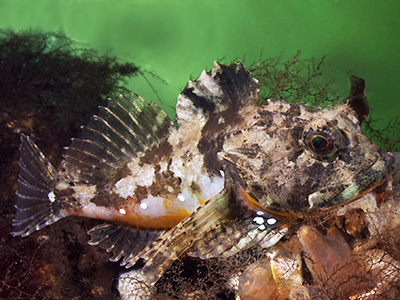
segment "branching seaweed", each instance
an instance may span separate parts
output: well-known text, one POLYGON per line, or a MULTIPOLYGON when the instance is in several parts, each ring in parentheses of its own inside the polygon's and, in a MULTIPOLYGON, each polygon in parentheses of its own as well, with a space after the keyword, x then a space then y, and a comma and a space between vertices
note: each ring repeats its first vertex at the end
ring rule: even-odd
POLYGON ((281 99, 289 102, 302 104, 310 107, 317 108, 331 106, 339 101, 339 94, 332 88, 331 83, 322 79, 322 69, 325 63, 326 57, 324 56, 318 60, 313 58, 309 59, 301 59, 299 51, 286 61, 282 61, 282 55, 276 57, 265 59, 260 56, 259 61, 251 64, 248 68, 260 82, 260 103, 264 104, 268 98, 281 99))
POLYGON ((363 130, 366 135, 377 144, 382 148, 388 151, 400 151, 400 116, 394 119, 389 121, 384 128, 377 128, 376 123, 378 121, 370 117, 368 117, 363 124, 363 130))
MULTIPOLYGON (((323 75, 323 69, 326 62, 326 55, 319 59, 312 58, 308 59, 302 59, 299 51, 287 60, 283 60, 282 55, 276 57, 264 59, 261 55, 258 61, 251 64, 248 68, 260 82, 260 104, 265 104, 267 99, 271 98, 278 99, 282 99, 289 102, 301 104, 311 108, 326 108, 337 104, 344 100, 340 98, 339 92, 333 88, 332 82, 325 79, 323 75)), ((363 122, 363 129, 365 134, 374 142, 387 151, 400 151, 400 118, 389 121, 383 129, 376 126, 377 120, 370 116, 363 122)))
POLYGON ((202 299, 226 300, 235 298, 234 288, 232 282, 236 274, 239 275, 249 265, 265 257, 265 253, 259 248, 257 247, 247 250, 228 258, 214 258, 205 260, 193 259, 180 259, 175 262, 164 276, 157 284, 159 299, 203 300, 202 299))

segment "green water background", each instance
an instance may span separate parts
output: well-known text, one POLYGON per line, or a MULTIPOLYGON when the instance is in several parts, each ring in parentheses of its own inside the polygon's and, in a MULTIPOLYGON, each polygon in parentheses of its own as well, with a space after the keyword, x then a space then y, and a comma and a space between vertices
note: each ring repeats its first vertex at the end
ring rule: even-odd
MULTIPOLYGON (((288 57, 301 50, 303 58, 327 56, 327 65, 324 72, 326 80, 334 79, 336 87, 342 91, 342 96, 346 96, 349 88, 348 78, 352 74, 363 77, 366 81, 372 117, 380 119, 381 126, 400 115, 400 55, 400 1, 396 0, 282 0, 278 1, 262 0, 206 0, 200 1, 182 0, 15 0, 0 0, 0 28, 17 30, 32 29, 63 32, 71 38, 103 53, 114 55, 124 61, 131 61, 147 71, 153 72, 165 80, 167 85, 158 80, 149 77, 164 103, 159 103, 169 114, 173 114, 173 109, 178 95, 190 78, 195 79, 202 70, 211 68, 213 61, 224 58, 225 62, 245 58, 245 65, 257 60, 262 52, 264 57, 273 57, 282 53, 288 57)), ((127 83, 128 87, 148 100, 155 100, 156 96, 144 79, 137 77, 127 83)))

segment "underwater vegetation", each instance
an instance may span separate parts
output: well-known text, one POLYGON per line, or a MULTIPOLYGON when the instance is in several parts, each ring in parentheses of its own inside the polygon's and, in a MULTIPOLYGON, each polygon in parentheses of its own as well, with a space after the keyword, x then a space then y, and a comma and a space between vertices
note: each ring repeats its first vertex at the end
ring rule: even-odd
POLYGON ((73 41, 61 33, 45 33, 29 31, 16 33, 12 31, 0 30, 0 75, 2 79, 0 85, 3 103, 11 104, 16 102, 47 110, 42 112, 45 119, 51 118, 67 135, 72 127, 75 132, 88 117, 88 112, 96 111, 98 104, 104 104, 109 96, 127 91, 123 86, 124 80, 141 73, 139 67, 132 63, 119 63, 115 57, 105 55, 101 56, 94 49, 88 49, 83 45, 73 41))
POLYGON ((319 108, 329 107, 337 103, 340 99, 339 93, 333 88, 332 83, 323 78, 323 71, 326 55, 319 59, 314 58, 308 59, 301 58, 301 52, 299 51, 287 60, 282 60, 282 55, 275 57, 264 59, 260 56, 259 61, 251 63, 248 68, 252 73, 260 82, 260 104, 264 104, 267 99, 285 99, 285 101, 304 105, 308 107, 319 108))
MULTIPOLYGON (((265 103, 268 98, 283 99, 288 102, 301 104, 313 108, 323 108, 330 107, 338 103, 341 100, 340 93, 334 86, 333 81, 326 79, 326 75, 324 71, 326 56, 321 57, 320 59, 314 58, 307 59, 301 58, 301 52, 299 51, 288 59, 284 60, 279 56, 265 59, 261 55, 259 60, 250 64, 248 68, 252 73, 260 82, 260 104, 265 103)), ((400 151, 400 118, 389 120, 385 128, 377 128, 375 124, 376 120, 372 114, 369 114, 362 124, 363 132, 375 143, 383 149, 390 151, 400 151)))
POLYGON ((35 138, 54 163, 60 160, 63 147, 69 144, 71 137, 79 134, 81 125, 88 122, 91 115, 97 111, 99 105, 106 103, 107 97, 127 91, 122 84, 131 76, 140 76, 140 68, 132 63, 121 63, 114 57, 107 55, 100 55, 95 51, 73 41, 61 33, 47 33, 30 31, 18 32, 1 30, 0 35, 0 90, 2 107, 0 113, 0 182, 1 186, 0 203, 1 224, 0 245, 1 264, 0 269, 0 299, 56 299, 80 297, 80 299, 102 298, 112 299, 111 285, 118 271, 116 266, 107 262, 107 254, 102 259, 94 252, 87 254, 85 250, 87 236, 84 229, 80 236, 84 222, 70 222, 57 235, 44 235, 24 240, 10 239, 11 221, 14 212, 13 201, 17 187, 18 160, 19 154, 18 149, 21 132, 35 138), (91 283, 85 282, 85 277, 90 278, 91 283), (75 224, 79 228, 72 234, 75 224), (110 288, 104 291, 104 287, 110 288))
MULTIPOLYGON (((1 206, 3 218, 0 244, 2 259, 0 278, 0 299, 119 299, 118 293, 112 283, 122 269, 118 265, 107 262, 109 255, 100 249, 90 248, 86 243, 88 238, 85 232, 99 222, 75 218, 64 220, 25 239, 13 239, 9 236, 14 210, 12 206, 15 198, 18 153, 10 147, 7 152, 13 155, 1 164, 5 166, 2 182, 5 191, 1 206)), ((386 196, 380 208, 373 207, 369 210, 362 205, 349 208, 352 213, 348 217, 344 211, 323 218, 311 227, 300 227, 297 235, 292 231, 294 238, 281 242, 294 251, 287 253, 285 249, 276 251, 294 267, 305 263, 309 272, 303 277, 294 273, 292 282, 303 280, 315 289, 314 298, 326 299, 338 296, 347 296, 346 292, 352 290, 353 282, 345 277, 346 288, 342 290, 335 289, 343 276, 334 277, 335 271, 318 268, 321 257, 312 241, 322 242, 333 253, 332 262, 341 258, 334 255, 346 253, 346 261, 338 265, 345 274, 349 273, 345 266, 360 262, 357 257, 364 258, 363 254, 367 253, 373 262, 366 265, 366 272, 373 276, 386 267, 367 267, 379 265, 378 254, 386 258, 382 260, 394 270, 382 285, 385 293, 388 287, 398 284, 398 237, 398 226, 395 222, 378 228, 374 216, 398 220, 396 204, 390 201, 399 197, 394 193, 386 196), (355 247, 369 243, 371 235, 374 241, 352 255, 355 247), (304 263, 298 256, 303 250, 305 254, 304 263), (392 232, 390 236, 385 235, 386 230, 392 232), (315 269, 311 262, 317 262, 315 269), (360 209, 364 211, 357 214, 360 209)), ((249 280, 269 282, 276 287, 267 287, 272 299, 285 294, 279 282, 273 274, 276 269, 272 262, 280 260, 261 248, 256 247, 228 258, 203 260, 185 257, 173 264, 156 285, 158 294, 153 297, 161 299, 234 299, 236 289, 243 299, 256 299, 257 292, 247 290, 249 280)), ((57 107, 51 97, 39 98, 33 103, 16 99, 7 103, 11 111, 1 119, 4 130, 4 145, 18 145, 20 133, 28 134, 36 139, 53 164, 57 165, 62 147, 77 130, 77 126, 87 123, 87 119, 78 124, 75 118, 81 115, 74 112, 73 104, 68 114, 63 116, 63 106, 57 107), (64 119, 72 116, 69 127, 60 126, 64 119), (66 128, 71 128, 69 133, 62 132, 66 128)), ((291 60, 282 62, 279 58, 263 60, 252 68, 253 73, 267 89, 261 91, 262 98, 273 97, 294 101, 300 99, 310 106, 324 106, 324 102, 332 103, 337 99, 326 83, 318 84, 314 81, 320 77, 323 61, 302 60, 297 53, 291 60)), ((87 111, 86 118, 96 112, 98 104, 116 91, 112 89, 101 96, 87 111)), ((8 75, 7 80, 19 82, 8 75)), ((381 137, 384 133, 377 131, 377 137, 381 137)), ((265 290, 260 289, 261 296, 265 296, 265 290)), ((75 101, 75 97, 69 96, 70 101, 75 101)), ((309 299, 303 290, 304 299, 309 299)), ((47 79, 51 82, 52 76, 48 75, 47 79)), ((388 299, 394 294, 386 294, 388 299)), ((389 288, 391 293, 397 291, 389 288)), ((68 95, 68 90, 62 95, 68 95)), ((326 265, 331 268, 332 263, 326 265)))

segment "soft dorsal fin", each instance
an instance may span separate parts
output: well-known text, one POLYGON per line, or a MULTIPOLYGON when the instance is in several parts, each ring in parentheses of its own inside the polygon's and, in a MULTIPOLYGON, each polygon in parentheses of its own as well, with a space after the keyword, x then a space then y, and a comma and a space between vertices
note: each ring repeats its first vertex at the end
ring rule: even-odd
POLYGON ((219 114, 229 109, 230 113, 235 110, 238 111, 245 106, 251 104, 257 104, 258 100, 259 84, 258 80, 254 78, 250 72, 244 68, 241 62, 237 62, 227 66, 215 62, 212 68, 209 72, 203 71, 197 80, 189 82, 179 96, 176 108, 176 116, 179 126, 185 126, 186 123, 192 123, 194 119, 203 123, 207 122, 211 115, 219 114))
POLYGON ((73 139, 71 144, 67 149, 65 156, 65 160, 63 165, 71 181, 78 182, 96 184, 103 183, 116 176, 130 159, 140 156, 144 151, 161 142, 167 137, 170 130, 173 126, 172 122, 164 112, 154 103, 146 103, 142 98, 137 95, 131 99, 121 95, 118 99, 110 99, 107 107, 100 107, 99 114, 92 117, 88 125, 84 127, 81 138, 73 139))

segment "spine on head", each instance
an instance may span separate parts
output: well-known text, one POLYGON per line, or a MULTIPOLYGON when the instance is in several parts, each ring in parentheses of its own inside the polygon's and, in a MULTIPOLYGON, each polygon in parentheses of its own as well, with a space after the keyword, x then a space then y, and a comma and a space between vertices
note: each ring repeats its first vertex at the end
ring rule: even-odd
POLYGON ((57 210, 57 197, 55 191, 55 187, 57 183, 57 173, 55 169, 31 139, 27 136, 21 134, 20 157, 19 164, 20 168, 19 179, 18 177, 19 186, 16 194, 17 198, 16 205, 16 214, 13 223, 14 228, 11 234, 14 236, 26 236, 37 230, 55 222, 64 216, 57 210))

